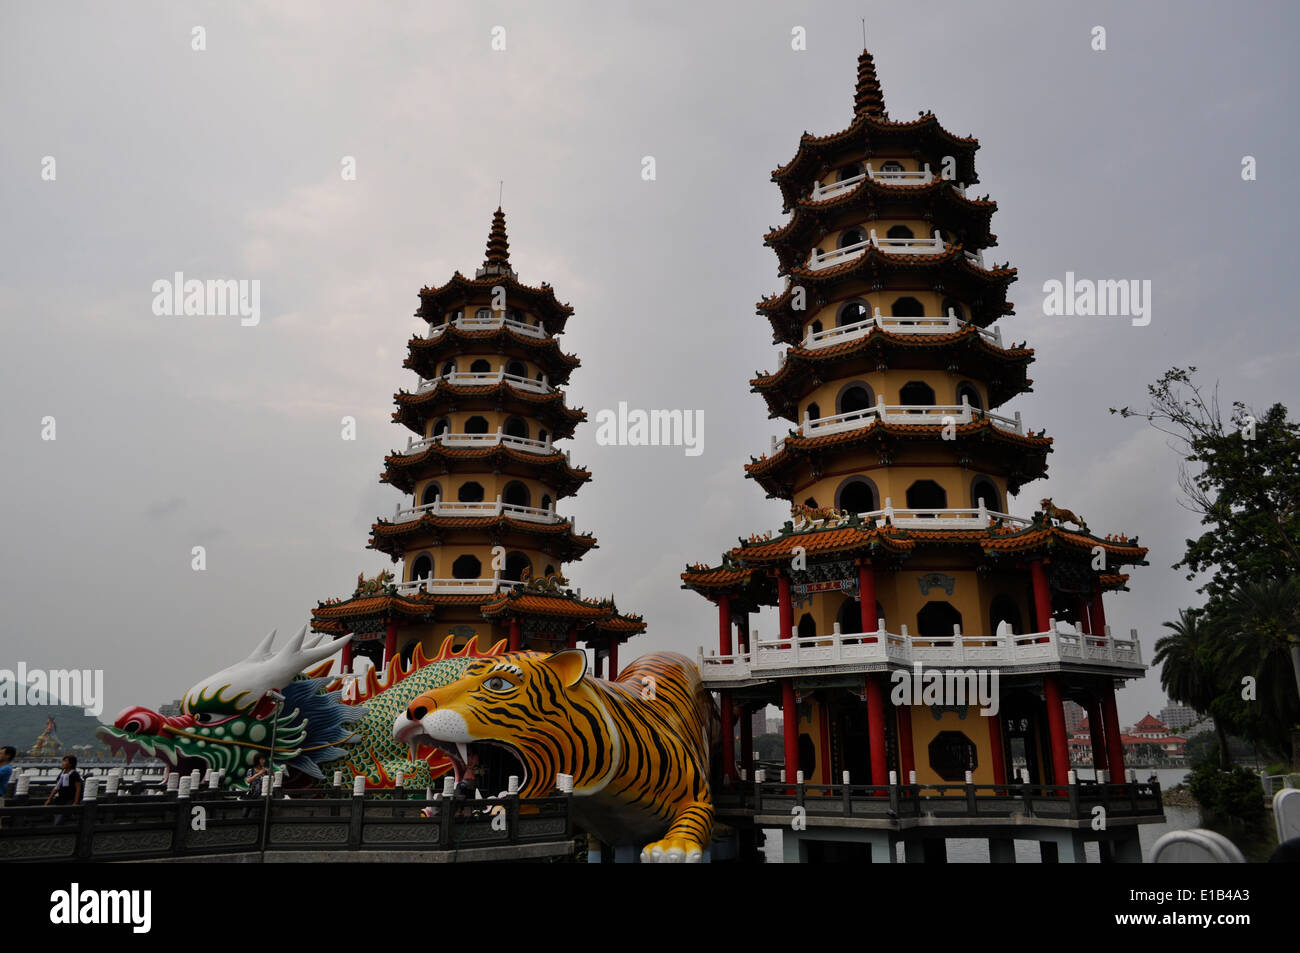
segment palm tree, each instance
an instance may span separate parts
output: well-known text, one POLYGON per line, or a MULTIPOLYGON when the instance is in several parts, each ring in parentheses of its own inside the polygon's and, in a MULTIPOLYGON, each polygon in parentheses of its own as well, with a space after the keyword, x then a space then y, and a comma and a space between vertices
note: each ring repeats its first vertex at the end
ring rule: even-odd
POLYGON ((1241 584, 1227 594, 1215 612, 1209 629, 1214 633, 1221 670, 1232 675, 1238 683, 1245 676, 1254 676, 1260 725, 1266 730, 1266 737, 1260 738, 1269 748, 1284 753, 1292 749, 1292 734, 1300 717, 1300 577, 1293 576, 1282 579, 1267 579, 1241 584))
MULTIPOLYGON (((1161 666, 1161 685, 1170 698, 1190 706, 1199 713, 1207 714, 1213 701, 1222 694, 1222 687, 1216 673, 1214 645, 1206 628, 1200 624, 1200 612, 1195 609, 1181 609, 1177 622, 1165 622, 1163 627, 1171 629, 1175 634, 1157 639, 1154 661, 1161 666)), ((1220 767, 1229 767, 1229 751, 1226 731, 1219 719, 1215 718, 1215 727, 1218 738, 1220 767)))

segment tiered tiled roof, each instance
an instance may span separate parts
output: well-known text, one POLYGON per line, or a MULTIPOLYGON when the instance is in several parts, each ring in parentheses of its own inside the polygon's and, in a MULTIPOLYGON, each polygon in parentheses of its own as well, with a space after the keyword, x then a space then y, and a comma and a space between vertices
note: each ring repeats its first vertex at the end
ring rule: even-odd
POLYGON ((393 397, 398 409, 391 414, 393 420, 422 435, 429 417, 442 414, 444 400, 455 399, 460 410, 470 410, 479 406, 492 407, 503 406, 507 409, 516 408, 542 421, 550 428, 555 439, 572 438, 577 425, 586 419, 585 410, 566 407, 564 394, 558 390, 542 393, 524 389, 506 380, 488 384, 461 384, 439 379, 434 385, 420 394, 400 391, 393 397))
POLYGON ((536 545, 550 548, 562 562, 575 560, 598 545, 595 537, 589 534, 574 534, 571 521, 542 523, 505 516, 475 517, 456 517, 436 516, 426 513, 419 518, 398 523, 382 520, 376 521, 372 526, 370 548, 389 554, 395 560, 412 545, 412 540, 430 537, 441 539, 447 532, 469 530, 480 532, 485 540, 494 535, 522 535, 535 537, 538 541, 536 545))
POLYGON ((509 475, 526 475, 542 480, 555 490, 557 500, 574 495, 582 485, 593 478, 590 471, 571 465, 565 453, 557 449, 552 454, 536 454, 515 449, 506 444, 481 447, 455 447, 434 443, 417 453, 406 454, 393 452, 385 457, 386 468, 379 479, 407 493, 414 492, 415 484, 433 465, 435 472, 456 472, 463 467, 468 470, 487 469, 509 475))
POLYGON ((572 371, 581 365, 580 359, 561 350, 557 338, 541 338, 524 334, 506 325, 494 328, 470 328, 458 327, 452 324, 433 337, 414 336, 409 343, 409 353, 402 366, 418 372, 422 377, 431 378, 438 375, 441 365, 446 358, 468 348, 474 348, 501 353, 515 353, 539 365, 549 377, 552 384, 562 386, 568 383, 572 371))

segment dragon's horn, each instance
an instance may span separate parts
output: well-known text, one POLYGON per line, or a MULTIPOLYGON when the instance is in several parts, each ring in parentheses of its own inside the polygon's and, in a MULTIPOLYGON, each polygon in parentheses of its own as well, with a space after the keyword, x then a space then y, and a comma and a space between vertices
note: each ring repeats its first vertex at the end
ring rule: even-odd
POLYGON ((273 628, 263 640, 257 644, 244 661, 257 661, 265 659, 271 656, 270 650, 278 630, 273 628))

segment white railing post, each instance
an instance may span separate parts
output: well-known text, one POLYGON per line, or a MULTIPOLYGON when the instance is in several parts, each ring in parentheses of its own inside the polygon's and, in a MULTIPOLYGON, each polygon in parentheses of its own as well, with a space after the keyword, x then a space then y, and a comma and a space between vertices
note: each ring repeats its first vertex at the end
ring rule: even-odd
POLYGON ((928 184, 932 181, 933 177, 931 172, 929 163, 927 162, 923 164, 922 170, 924 174, 923 177, 923 184, 928 184))
POLYGON ((969 394, 963 393, 961 399, 961 411, 963 423, 970 423, 973 419, 971 406, 969 400, 969 394))
POLYGON ((978 508, 977 517, 981 526, 987 525, 989 518, 984 497, 981 496, 978 501, 978 508))
POLYGON ((892 522, 894 519, 894 509, 892 503, 892 498, 887 497, 885 501, 884 514, 887 520, 892 522))
POLYGON ((499 517, 503 512, 503 502, 501 494, 496 495, 495 508, 495 512, 499 517))
POLYGON ((964 638, 960 624, 953 624, 954 648, 954 655, 956 660, 960 661, 964 660, 964 638))
POLYGON ((1015 432, 1019 435, 1023 435, 1023 431, 1022 420, 1020 411, 1016 411, 1015 416, 1015 432))
POLYGON ((879 247, 879 241, 876 232, 874 228, 869 230, 870 240, 869 238, 871 244, 876 247, 879 247))

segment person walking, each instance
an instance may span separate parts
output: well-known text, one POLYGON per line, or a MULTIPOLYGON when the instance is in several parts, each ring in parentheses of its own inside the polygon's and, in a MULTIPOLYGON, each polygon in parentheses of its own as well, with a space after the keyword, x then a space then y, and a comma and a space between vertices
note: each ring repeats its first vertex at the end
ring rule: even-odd
MULTIPOLYGON (((61 772, 45 803, 46 807, 52 804, 62 807, 74 806, 80 803, 83 791, 83 779, 77 768, 77 756, 67 755, 62 759, 61 772)), ((65 814, 56 814, 54 820, 54 824, 62 824, 65 814)))

